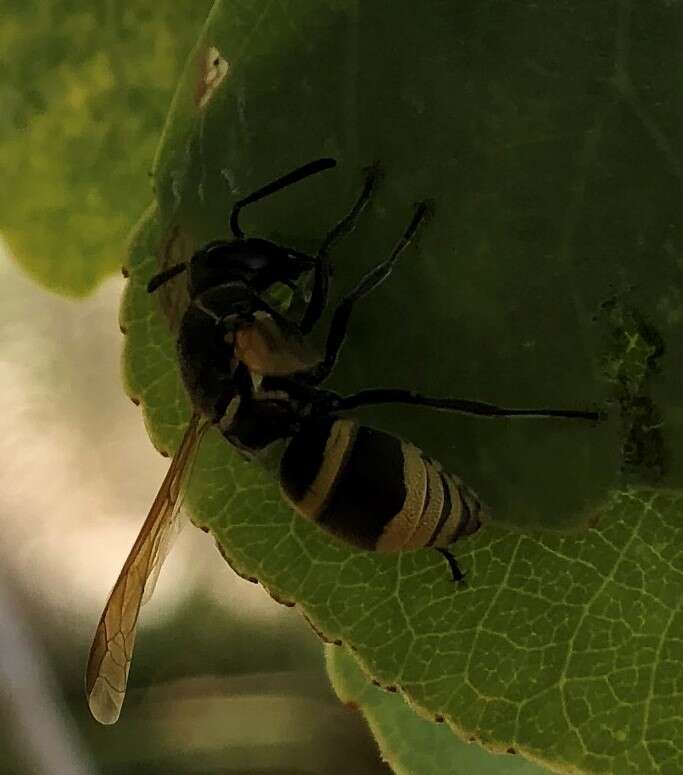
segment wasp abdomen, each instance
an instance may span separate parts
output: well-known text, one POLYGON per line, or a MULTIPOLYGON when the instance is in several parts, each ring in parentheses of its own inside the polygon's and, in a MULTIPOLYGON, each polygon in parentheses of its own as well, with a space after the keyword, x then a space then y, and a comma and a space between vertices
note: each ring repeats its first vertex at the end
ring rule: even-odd
POLYGON ((479 528, 482 508, 477 496, 456 477, 444 472, 438 463, 429 459, 417 447, 394 436, 350 421, 327 417, 306 423, 290 442, 281 462, 281 483, 283 495, 298 512, 349 543, 367 549, 390 552, 426 547, 446 547, 462 536, 473 533, 479 528))

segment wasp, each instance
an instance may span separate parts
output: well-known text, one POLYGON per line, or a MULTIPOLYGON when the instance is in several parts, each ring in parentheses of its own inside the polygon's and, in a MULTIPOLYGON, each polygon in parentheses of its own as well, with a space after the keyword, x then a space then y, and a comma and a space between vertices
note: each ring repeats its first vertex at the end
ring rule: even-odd
POLYGON ((344 397, 321 386, 334 369, 346 337, 354 305, 390 277, 400 255, 409 247, 433 210, 432 202, 418 202, 407 227, 387 257, 366 273, 334 309, 322 356, 314 358, 307 339, 327 306, 330 275, 329 251, 338 240, 354 229, 378 182, 378 167, 368 168, 362 189, 349 213, 328 232, 315 256, 257 237, 246 237, 239 224, 240 210, 301 180, 335 166, 335 159, 322 158, 295 169, 235 203, 229 220, 233 239, 212 241, 193 254, 191 259, 163 270, 148 282, 150 294, 182 273, 187 273, 189 304, 179 324, 177 348, 182 378, 193 407, 193 414, 164 481, 108 599, 96 631, 86 671, 86 693, 92 715, 101 723, 115 723, 122 708, 141 604, 148 598, 172 536, 189 467, 206 430, 213 426, 236 448, 253 455, 279 440, 287 443, 278 468, 282 496, 298 513, 344 541, 361 549, 391 552, 432 547, 445 556, 455 582, 464 576, 448 547, 462 537, 478 530, 486 513, 478 496, 462 481, 409 442, 346 417, 345 413, 363 406, 398 403, 490 417, 534 416, 598 420, 597 412, 559 409, 509 409, 474 400, 429 397, 408 389, 372 387, 344 397), (311 277, 311 290, 298 319, 269 302, 266 295, 279 283, 298 293, 303 274, 311 277))

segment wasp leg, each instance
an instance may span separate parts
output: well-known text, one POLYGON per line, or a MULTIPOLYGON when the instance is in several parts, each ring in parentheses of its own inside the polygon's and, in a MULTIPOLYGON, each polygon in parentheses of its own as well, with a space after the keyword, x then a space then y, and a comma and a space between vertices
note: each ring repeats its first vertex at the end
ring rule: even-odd
POLYGON ((314 271, 312 293, 307 307, 299 325, 302 334, 308 334, 320 318, 327 304, 330 274, 331 272, 328 257, 330 251, 336 242, 353 231, 359 218, 372 196, 375 186, 380 174, 378 165, 368 168, 364 185, 361 193, 348 214, 330 230, 318 251, 314 271))
POLYGON ((466 574, 462 572, 454 556, 446 549, 437 547, 436 551, 440 553, 447 561, 455 583, 466 585, 465 578, 466 574))
POLYGON ((297 374, 296 378, 308 384, 317 385, 324 381, 334 368, 341 348, 345 340, 353 304, 382 284, 390 275, 399 256, 412 241, 420 225, 427 217, 430 207, 426 201, 418 205, 409 226, 394 248, 390 256, 363 276, 355 288, 344 297, 335 309, 327 339, 324 358, 309 370, 297 374))
POLYGON ((219 423, 226 413, 230 404, 237 395, 241 401, 245 401, 251 398, 253 394, 253 385, 250 374, 246 366, 242 363, 238 363, 236 369, 232 374, 229 382, 218 399, 215 405, 215 413, 212 422, 219 423))
POLYGON ((468 414, 491 417, 553 417, 589 420, 594 422, 604 419, 604 413, 595 411, 543 408, 545 409, 528 409, 506 408, 491 404, 467 399, 431 397, 406 389, 379 388, 362 390, 351 395, 342 397, 329 395, 328 411, 346 411, 363 406, 392 403, 400 403, 428 407, 443 411, 451 411, 468 414))
POLYGON ((308 163, 286 174, 267 184, 246 197, 234 203, 230 218, 230 227, 235 239, 242 239, 245 235, 239 225, 239 214, 242 208, 265 198, 305 178, 335 166, 336 160, 329 158, 322 158, 308 163))

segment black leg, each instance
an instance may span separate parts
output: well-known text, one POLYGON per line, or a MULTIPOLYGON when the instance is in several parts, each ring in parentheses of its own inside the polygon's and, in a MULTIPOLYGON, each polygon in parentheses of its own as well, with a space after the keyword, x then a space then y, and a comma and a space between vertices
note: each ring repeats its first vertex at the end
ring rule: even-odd
POLYGON ((445 548, 436 548, 437 553, 438 552, 447 560, 454 582, 458 584, 462 583, 462 585, 466 586, 465 577, 466 574, 462 572, 454 556, 445 548))
POLYGON ((215 406, 215 415, 212 422, 219 423, 223 419, 229 405, 235 396, 238 395, 242 401, 249 400, 253 394, 253 386, 250 373, 243 363, 238 363, 236 368, 228 380, 222 393, 218 399, 215 406))
POLYGON ((328 411, 335 412, 349 410, 363 406, 393 403, 400 403, 428 407, 444 411, 451 411, 489 417, 555 417, 596 421, 604 419, 604 413, 594 411, 555 409, 517 409, 505 408, 487 403, 465 399, 428 397, 410 390, 398 389, 384 389, 380 388, 363 390, 349 396, 328 399, 328 411))
POLYGON ((313 287, 310 300, 300 323, 299 327, 302 334, 308 334, 319 319, 326 306, 329 286, 330 268, 328 260, 329 252, 335 243, 353 231, 359 218, 371 197, 379 175, 378 165, 368 168, 363 190, 349 213, 328 233, 317 253, 313 279, 313 287))
POLYGON ((183 262, 160 272, 153 276, 148 283, 147 290, 151 294, 161 286, 177 275, 186 270, 187 264, 183 262))
POLYGON ((390 275, 399 256, 410 243, 420 225, 426 217, 430 208, 427 202, 419 203, 408 227, 389 257, 371 270, 363 277, 353 290, 342 299, 334 312, 326 344, 324 359, 309 370, 295 376, 308 384, 317 385, 324 381, 334 368, 341 348, 346 337, 350 316, 354 303, 380 285, 390 275))
POLYGON ((239 226, 239 211, 249 204, 256 202, 305 178, 335 166, 336 160, 329 158, 322 158, 302 166, 271 182, 244 198, 234 203, 230 218, 230 227, 235 239, 242 239, 245 235, 239 226))

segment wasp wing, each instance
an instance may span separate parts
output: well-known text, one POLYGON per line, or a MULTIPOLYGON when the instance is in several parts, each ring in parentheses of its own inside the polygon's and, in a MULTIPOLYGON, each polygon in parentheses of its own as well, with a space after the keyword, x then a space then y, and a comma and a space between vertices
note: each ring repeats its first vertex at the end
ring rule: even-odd
POLYGON ((132 655, 140 606, 148 597, 170 543, 170 539, 179 509, 183 483, 200 440, 209 424, 195 413, 192 418, 141 530, 127 558, 106 604, 95 634, 87 663, 85 680, 88 703, 92 716, 102 724, 112 724, 118 719, 123 702, 132 655))
MULTIPOLYGON (((145 605, 151 598, 155 589, 163 562, 168 554, 172 545, 184 526, 186 520, 181 518, 182 511, 181 506, 183 499, 179 497, 166 526, 160 528, 160 534, 145 584, 140 606, 145 605)), ((187 468, 183 473, 183 478, 188 477, 192 461, 188 461, 187 468)))

